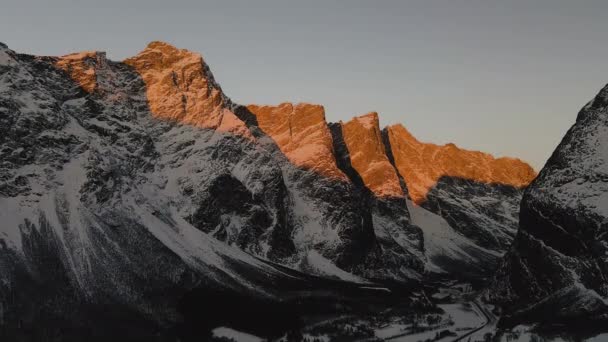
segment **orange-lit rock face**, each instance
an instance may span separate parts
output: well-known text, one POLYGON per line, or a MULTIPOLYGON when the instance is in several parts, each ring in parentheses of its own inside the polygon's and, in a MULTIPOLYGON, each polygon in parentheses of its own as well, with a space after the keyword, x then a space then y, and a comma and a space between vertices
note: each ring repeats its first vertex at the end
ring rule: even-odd
POLYGON ((423 203, 428 193, 442 176, 457 177, 484 183, 494 183, 508 185, 516 187, 526 187, 536 176, 535 171, 526 163, 518 159, 510 158, 497 158, 482 152, 463 150, 452 144, 442 146, 420 142, 414 137, 401 125, 394 125, 387 128, 389 140, 397 169, 400 174, 405 180, 412 200, 418 204, 423 203))
POLYGON ((97 82, 96 67, 101 61, 105 60, 105 56, 103 52, 88 51, 76 53, 63 56, 58 59, 55 65, 69 74, 71 78, 75 81, 86 91, 90 93, 94 91, 97 87, 97 82))
POLYGON ((134 68, 141 76, 146 86, 146 93, 149 106, 153 114, 158 118, 177 121, 185 124, 237 134, 251 138, 251 134, 244 123, 231 111, 227 108, 227 104, 220 88, 214 83, 213 79, 200 54, 177 48, 162 42, 152 42, 139 54, 124 61, 124 63, 134 68))
POLYGON ((363 116, 357 117, 345 123, 341 123, 344 140, 349 152, 351 163, 354 169, 358 172, 367 188, 369 188, 377 197, 403 197, 404 194, 399 181, 397 173, 386 155, 385 147, 382 140, 377 113, 370 113, 363 116))
POLYGON ((321 105, 284 103, 277 106, 265 106, 251 105, 247 106, 248 110, 255 115, 260 129, 267 135, 272 138, 291 163, 297 166, 314 171, 326 177, 347 181, 346 176, 338 169, 333 151, 333 144, 332 137, 326 122, 324 109, 321 105))

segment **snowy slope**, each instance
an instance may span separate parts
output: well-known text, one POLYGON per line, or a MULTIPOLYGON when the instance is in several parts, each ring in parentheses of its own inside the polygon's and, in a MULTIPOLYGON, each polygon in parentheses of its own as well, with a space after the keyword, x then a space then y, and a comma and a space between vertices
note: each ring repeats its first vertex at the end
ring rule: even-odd
POLYGON ((408 206, 411 217, 411 223, 418 226, 422 229, 424 236, 424 241, 425 255, 427 259, 426 269, 430 272, 446 275, 455 274, 459 274, 459 276, 467 276, 485 277, 493 271, 486 266, 491 263, 493 259, 495 264, 501 258, 502 254, 496 251, 484 249, 452 228, 445 219, 419 206, 408 200, 408 206))

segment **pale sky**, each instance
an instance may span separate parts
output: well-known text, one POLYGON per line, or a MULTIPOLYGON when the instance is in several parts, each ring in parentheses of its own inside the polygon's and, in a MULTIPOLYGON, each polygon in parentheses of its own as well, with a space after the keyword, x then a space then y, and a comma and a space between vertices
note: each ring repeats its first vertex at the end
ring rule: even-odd
POLYGON ((497 1, 432 0, 410 1, 186 1, 126 0, 80 1, 58 0, 48 1, 2 0, 0 7, 0 40, 18 52, 45 55, 60 55, 81 50, 105 50, 111 59, 120 60, 137 53, 151 40, 162 40, 177 46, 202 53, 225 92, 237 103, 275 104, 285 101, 318 103, 325 105, 328 121, 344 120, 371 111, 379 112, 382 124, 402 123, 420 140, 438 143, 453 142, 462 147, 521 158, 540 168, 573 122, 579 109, 608 82, 608 1, 563 1, 555 0, 497 1))

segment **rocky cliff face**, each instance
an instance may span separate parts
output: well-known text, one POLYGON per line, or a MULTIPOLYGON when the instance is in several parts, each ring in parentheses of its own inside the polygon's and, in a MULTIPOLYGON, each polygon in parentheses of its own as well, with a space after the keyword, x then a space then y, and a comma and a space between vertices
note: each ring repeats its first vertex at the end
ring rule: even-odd
POLYGON ((277 106, 268 106, 248 105, 247 109, 254 115, 259 128, 274 141, 281 151, 293 165, 316 173, 322 176, 340 181, 347 181, 346 176, 338 169, 333 152, 333 146, 331 134, 327 125, 324 108, 319 105, 307 104, 303 103, 299 104, 284 103, 277 106))
MULTIPOLYGON (((537 175, 529 165, 517 159, 509 158, 496 158, 486 153, 464 150, 451 143, 443 146, 420 142, 400 124, 386 128, 385 135, 390 144, 391 152, 395 165, 408 187, 410 197, 414 203, 442 217, 457 231, 472 241, 479 247, 488 251, 505 252, 516 234, 518 208, 523 189, 537 175)), ((490 269, 498 260, 495 256, 486 260, 490 269)))
POLYGON ((504 185, 516 188, 524 188, 535 178, 536 173, 528 164, 518 159, 510 158, 496 158, 486 153, 461 149, 454 144, 440 145, 420 142, 402 125, 387 126, 386 132, 388 136, 397 168, 408 185, 410 196, 415 203, 422 204, 428 200, 428 194, 434 189, 441 179, 446 177, 470 180, 478 183, 504 185))
POLYGON ((411 224, 405 196, 406 190, 405 185, 400 184, 396 171, 388 159, 385 147, 380 134, 379 121, 376 113, 371 113, 354 119, 345 123, 332 124, 333 143, 339 166, 349 178, 356 190, 357 195, 365 213, 365 225, 370 226, 374 233, 375 239, 375 245, 382 253, 375 252, 378 258, 369 260, 373 266, 384 263, 392 267, 382 267, 380 272, 376 274, 367 273, 367 277, 395 278, 396 275, 403 274, 408 278, 420 279, 425 270, 426 257, 424 255, 424 237, 420 228, 411 224))
POLYGON ((250 138, 251 134, 243 122, 231 110, 231 102, 223 93, 200 54, 177 48, 162 42, 152 42, 138 55, 123 61, 136 71, 144 81, 146 94, 150 111, 158 118, 175 121, 193 126, 212 129, 250 138))
POLYGON ((607 232, 608 212, 608 87, 606 87, 581 110, 575 123, 565 136, 536 179, 525 192, 521 203, 520 228, 511 249, 504 259, 491 291, 492 298, 503 306, 513 321, 526 320, 551 322, 560 321, 584 326, 607 318, 608 288, 607 232))
POLYGON ((344 141, 349 152, 350 161, 353 168, 357 171, 366 187, 377 197, 404 197, 404 192, 398 178, 396 171, 386 155, 386 149, 382 140, 381 133, 379 126, 379 119, 377 113, 370 113, 363 116, 357 117, 345 123, 341 123, 344 141))

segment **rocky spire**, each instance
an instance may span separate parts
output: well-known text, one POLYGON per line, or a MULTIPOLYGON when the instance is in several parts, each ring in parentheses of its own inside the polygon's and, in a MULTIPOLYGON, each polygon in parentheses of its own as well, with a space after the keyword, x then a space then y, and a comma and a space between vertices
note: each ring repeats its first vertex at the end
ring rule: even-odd
POLYGON ((400 185, 399 179, 395 170, 389 161, 385 152, 386 150, 381 135, 378 115, 375 111, 355 118, 347 122, 340 122, 345 143, 349 152, 350 160, 353 167, 359 174, 365 186, 373 192, 377 197, 403 197, 404 193, 400 185))

